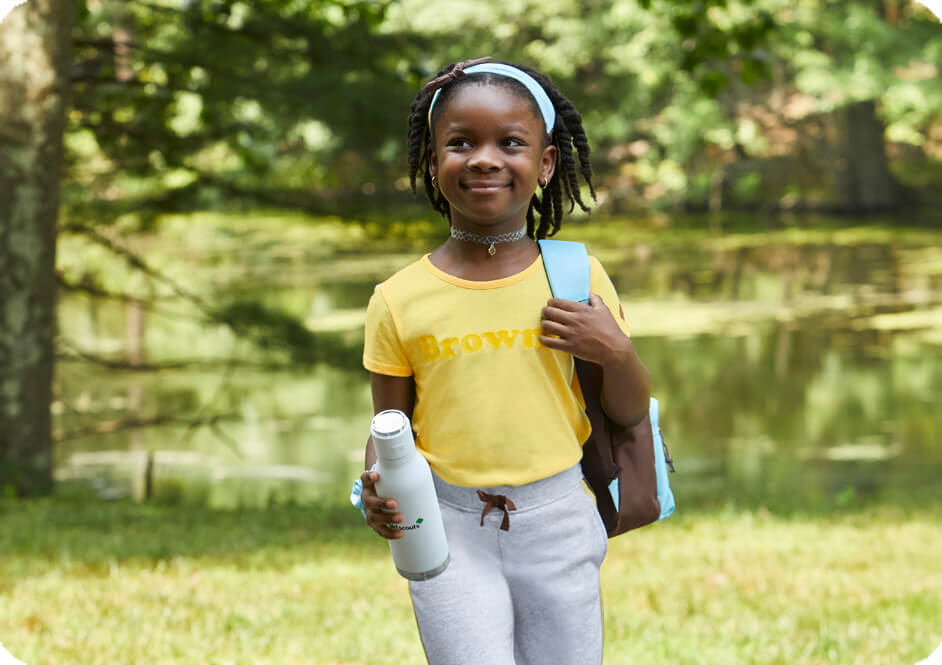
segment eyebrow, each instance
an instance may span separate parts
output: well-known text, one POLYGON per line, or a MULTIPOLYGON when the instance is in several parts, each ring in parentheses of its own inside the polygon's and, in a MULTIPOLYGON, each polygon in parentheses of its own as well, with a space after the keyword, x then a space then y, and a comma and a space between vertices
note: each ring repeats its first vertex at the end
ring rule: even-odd
MULTIPOLYGON (((527 127, 518 123, 512 123, 505 125, 500 125, 495 129, 500 133, 517 133, 524 134, 528 132, 527 127)), ((469 125, 456 125, 452 124, 446 130, 446 135, 469 133, 475 132, 477 128, 469 125)))

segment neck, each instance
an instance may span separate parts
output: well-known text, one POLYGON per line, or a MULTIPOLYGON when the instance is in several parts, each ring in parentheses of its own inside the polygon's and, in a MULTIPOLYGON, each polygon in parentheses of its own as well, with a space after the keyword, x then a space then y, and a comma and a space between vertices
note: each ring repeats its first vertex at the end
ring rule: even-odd
POLYGON ((499 257, 503 257, 515 254, 535 243, 525 235, 522 238, 510 241, 493 244, 494 252, 490 253, 491 242, 483 243, 475 242, 453 237, 449 237, 444 246, 452 253, 475 258, 481 257, 493 260, 499 257))
POLYGON ((447 241, 430 254, 430 259, 434 265, 445 272, 461 278, 476 281, 487 281, 511 276, 528 267, 540 255, 537 243, 527 237, 515 242, 498 245, 495 255, 489 255, 487 246, 474 243, 464 242, 449 237, 447 241))
POLYGON ((496 256, 498 246, 503 246, 518 242, 526 238, 526 226, 525 224, 511 231, 499 232, 491 232, 497 229, 486 229, 487 233, 479 233, 467 230, 454 226, 450 227, 450 238, 463 243, 469 243, 486 246, 488 255, 491 256, 496 256))

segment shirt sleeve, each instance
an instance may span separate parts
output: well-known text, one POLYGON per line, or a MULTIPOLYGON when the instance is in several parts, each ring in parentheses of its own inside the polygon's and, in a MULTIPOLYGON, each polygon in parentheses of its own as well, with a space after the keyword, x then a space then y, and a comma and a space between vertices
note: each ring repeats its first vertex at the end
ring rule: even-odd
POLYGON ((618 295, 612 282, 601 264, 594 256, 590 256, 590 287, 592 292, 600 296, 607 306, 618 324, 626 336, 630 336, 630 328, 618 295))
POLYGON ((377 287, 370 299, 367 310, 364 339, 363 366, 371 372, 393 376, 405 377, 414 374, 399 336, 397 327, 380 288, 377 287))

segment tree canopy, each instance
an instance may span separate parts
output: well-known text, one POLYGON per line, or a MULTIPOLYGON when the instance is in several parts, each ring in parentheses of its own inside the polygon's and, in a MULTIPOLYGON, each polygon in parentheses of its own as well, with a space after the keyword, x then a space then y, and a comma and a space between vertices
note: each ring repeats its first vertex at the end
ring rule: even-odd
POLYGON ((76 33, 75 93, 69 128, 71 207, 79 217, 103 219, 134 211, 143 218, 158 212, 242 202, 323 212, 367 209, 409 202, 404 174, 404 121, 413 92, 442 64, 483 54, 534 65, 551 75, 584 114, 593 145, 603 205, 616 210, 650 206, 825 205, 853 209, 864 204, 841 191, 841 169, 848 144, 863 140, 853 132, 877 133, 873 149, 889 144, 891 163, 938 164, 942 151, 938 131, 942 102, 940 28, 930 14, 913 3, 891 0, 837 3, 826 0, 713 0, 687 3, 667 0, 501 1, 430 3, 424 1, 266 0, 251 3, 228 0, 79 0, 80 18, 76 33), (862 102, 854 117, 867 116, 855 123, 841 112, 862 102))

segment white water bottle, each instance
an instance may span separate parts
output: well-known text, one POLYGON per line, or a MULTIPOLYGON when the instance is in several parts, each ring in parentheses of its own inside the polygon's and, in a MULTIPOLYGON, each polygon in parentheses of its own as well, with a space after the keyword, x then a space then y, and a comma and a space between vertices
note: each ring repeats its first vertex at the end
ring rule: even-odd
POLYGON ((403 531, 402 538, 388 540, 397 571, 405 578, 417 581, 430 579, 445 570, 450 559, 440 508, 429 465, 423 456, 416 450, 409 419, 402 411, 386 410, 375 415, 371 423, 371 434, 377 457, 377 471, 380 477, 375 486, 378 496, 394 499, 398 503, 395 511, 402 514, 403 522, 398 524, 390 523, 389 527, 403 531))

